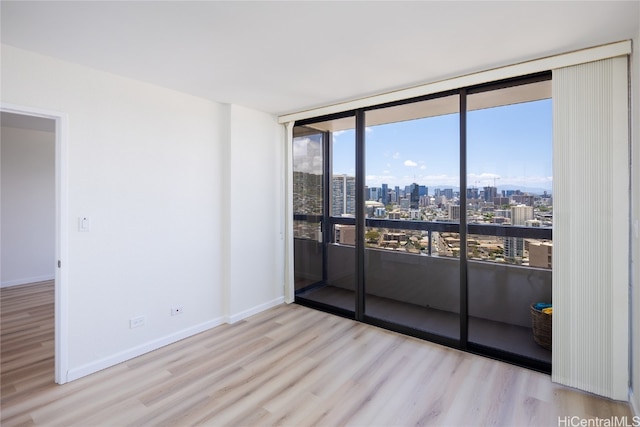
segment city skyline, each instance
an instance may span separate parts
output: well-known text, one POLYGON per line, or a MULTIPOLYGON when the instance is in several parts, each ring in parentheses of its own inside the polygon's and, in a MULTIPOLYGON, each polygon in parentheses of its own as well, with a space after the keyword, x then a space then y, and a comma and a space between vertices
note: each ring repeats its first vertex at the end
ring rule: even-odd
MULTIPOLYGON (((528 189, 535 192, 552 191, 552 132, 551 99, 472 111, 467 113, 467 188, 495 186, 499 189, 528 189)), ((430 118, 366 127, 366 183, 368 187, 394 186, 404 187, 414 182, 432 188, 459 188, 459 114, 449 114, 430 118)), ((333 133, 333 174, 355 175, 355 131, 351 129, 333 133)), ((309 143, 305 152, 315 151, 320 158, 316 164, 321 166, 321 148, 317 140, 309 143)), ((312 173, 321 173, 319 167, 317 171, 305 170, 312 173)))

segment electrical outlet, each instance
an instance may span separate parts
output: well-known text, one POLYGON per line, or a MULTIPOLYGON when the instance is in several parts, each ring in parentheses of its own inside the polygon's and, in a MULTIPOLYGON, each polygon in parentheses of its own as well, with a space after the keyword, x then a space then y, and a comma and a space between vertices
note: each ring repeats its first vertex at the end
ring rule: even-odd
POLYGON ((139 327, 144 326, 145 322, 145 316, 140 316, 136 317, 130 318, 130 329, 136 328, 139 327))
POLYGON ((171 315, 173 316, 178 315, 183 313, 183 307, 181 306, 176 306, 171 308, 171 315))

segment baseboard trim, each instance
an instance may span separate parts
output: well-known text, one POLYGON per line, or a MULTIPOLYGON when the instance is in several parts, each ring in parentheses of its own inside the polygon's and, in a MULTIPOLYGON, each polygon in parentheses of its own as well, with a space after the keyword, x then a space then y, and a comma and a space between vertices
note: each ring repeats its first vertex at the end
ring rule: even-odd
POLYGON ((39 282, 54 280, 55 278, 55 274, 47 275, 31 277, 4 281, 0 283, 0 288, 2 288, 21 285, 39 282))
POLYGON ((284 303, 284 296, 281 296, 265 303, 256 306, 233 315, 226 316, 226 323, 231 324, 239 321, 258 313, 276 306, 280 305, 284 303))
POLYGON ((221 317, 191 327, 163 337, 148 342, 121 352, 70 370, 67 373, 65 382, 72 381, 94 373, 126 361, 173 343, 213 328, 225 323, 225 318, 221 317))
POLYGON ((629 400, 631 409, 633 413, 634 417, 640 417, 640 409, 636 400, 633 389, 629 389, 629 400))

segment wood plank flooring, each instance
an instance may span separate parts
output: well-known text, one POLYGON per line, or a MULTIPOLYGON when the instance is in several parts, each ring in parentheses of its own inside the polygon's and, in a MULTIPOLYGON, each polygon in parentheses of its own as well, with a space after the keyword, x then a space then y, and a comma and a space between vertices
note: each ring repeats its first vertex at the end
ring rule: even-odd
POLYGON ((1 289, 1 425, 92 426, 181 426, 200 425, 223 426, 341 426, 469 425, 530 426, 558 426, 558 417, 607 418, 632 415, 627 404, 604 399, 551 383, 549 376, 485 358, 461 352, 296 305, 279 306, 232 325, 224 325, 65 385, 53 384, 53 289, 51 283, 1 289))

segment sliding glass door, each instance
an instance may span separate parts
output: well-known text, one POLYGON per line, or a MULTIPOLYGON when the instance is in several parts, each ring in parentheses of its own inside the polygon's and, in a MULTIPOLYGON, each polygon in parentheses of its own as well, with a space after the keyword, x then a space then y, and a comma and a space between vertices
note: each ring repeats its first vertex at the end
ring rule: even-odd
POLYGON ((294 233, 294 248, 296 288, 296 297, 318 308, 334 310, 353 317, 355 310, 356 297, 355 230, 356 208, 355 151, 355 119, 352 115, 294 127, 293 155, 294 161, 294 211, 298 220, 297 227, 305 227, 306 233, 294 233))
POLYGON ((550 73, 441 93, 299 122, 294 128, 294 181, 296 296, 298 302, 411 335, 547 371, 551 365, 551 351, 532 328, 535 304, 551 304, 552 202, 550 73))
MULTIPOLYGON (((469 303, 469 345, 499 350, 534 360, 541 366, 551 363, 551 350, 540 345, 533 339, 531 306, 539 303, 551 305, 552 201, 552 122, 551 81, 543 76, 507 86, 487 86, 469 91, 467 98, 467 176, 469 196, 467 202, 468 234, 468 259, 467 268, 469 303)), ((543 318, 551 322, 551 314, 543 318)))
POLYGON ((460 122, 458 93, 404 104, 370 110, 365 113, 365 203, 364 314, 371 322, 392 325, 397 328, 435 335, 458 342, 460 334, 460 308, 459 216, 460 165, 459 146, 460 122))

